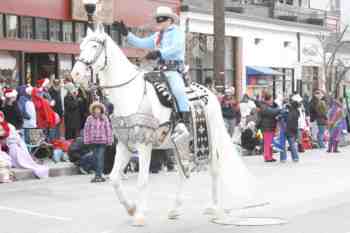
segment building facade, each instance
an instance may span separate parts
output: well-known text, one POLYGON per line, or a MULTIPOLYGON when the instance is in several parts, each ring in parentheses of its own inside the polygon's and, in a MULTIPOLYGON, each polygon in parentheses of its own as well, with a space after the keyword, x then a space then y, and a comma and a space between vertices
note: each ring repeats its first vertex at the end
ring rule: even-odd
MULTIPOLYGON (((226 0, 226 60, 225 81, 227 86, 233 85, 237 91, 236 95, 239 97, 246 93, 257 95, 264 91, 268 91, 286 96, 296 91, 309 94, 318 84, 317 80, 322 73, 322 64, 321 57, 316 52, 322 48, 317 37, 320 33, 327 34, 335 26, 329 23, 327 11, 310 8, 310 1, 281 0, 259 1, 226 0)), ((191 77, 200 82, 209 77, 213 78, 210 59, 212 46, 213 22, 211 1, 183 0, 181 10, 181 16, 182 26, 186 29, 190 42, 188 48, 187 58, 191 66, 191 77)))
MULTIPOLYGON (((85 12, 82 8, 82 0, 57 0, 53 1, 41 0, 11 0, 11 1, 0 1, 0 81, 5 86, 10 86, 14 87, 20 84, 26 83, 30 83, 34 84, 37 79, 44 78, 62 77, 69 73, 74 63, 75 56, 79 53, 79 44, 84 36, 87 28, 87 24, 84 16, 85 12)), ((129 48, 125 44, 119 32, 116 22, 122 19, 131 27, 133 31, 139 34, 145 34, 150 30, 148 26, 152 19, 152 14, 158 5, 166 5, 178 10, 179 3, 178 0, 169 0, 160 2, 153 0, 138 0, 136 8, 134 1, 122 0, 106 0, 99 3, 97 14, 97 19, 102 20, 105 25, 105 30, 119 45, 123 47, 126 54, 131 58, 137 58, 142 54, 140 50, 129 48)))

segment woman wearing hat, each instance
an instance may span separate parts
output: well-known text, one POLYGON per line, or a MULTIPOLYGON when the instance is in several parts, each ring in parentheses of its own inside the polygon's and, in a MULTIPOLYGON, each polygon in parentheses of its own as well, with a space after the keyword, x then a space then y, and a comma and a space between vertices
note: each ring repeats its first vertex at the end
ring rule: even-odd
POLYGON ((105 180, 102 175, 104 168, 104 155, 107 145, 112 145, 113 140, 112 131, 112 127, 110 122, 106 115, 106 111, 104 105, 98 102, 93 102, 90 107, 90 115, 87 119, 84 128, 84 144, 88 145, 92 145, 93 149, 93 153, 96 159, 96 170, 95 177, 90 182, 104 182, 105 180))
POLYGON ((120 24, 120 29, 122 34, 127 37, 128 42, 133 46, 146 49, 153 49, 144 57, 148 60, 158 60, 159 67, 167 67, 165 73, 167 81, 176 100, 179 114, 185 124, 190 122, 189 121, 190 116, 188 99, 185 93, 185 86, 182 74, 177 71, 184 65, 185 47, 185 33, 175 24, 178 20, 178 16, 173 12, 171 8, 162 6, 157 8, 156 13, 154 17, 157 23, 157 29, 160 31, 148 37, 144 38, 139 38, 129 31, 123 21, 120 24))

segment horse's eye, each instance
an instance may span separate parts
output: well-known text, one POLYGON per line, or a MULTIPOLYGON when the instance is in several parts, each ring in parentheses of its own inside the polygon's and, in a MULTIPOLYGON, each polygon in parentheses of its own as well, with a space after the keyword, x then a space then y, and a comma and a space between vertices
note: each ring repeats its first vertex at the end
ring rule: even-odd
POLYGON ((98 44, 97 46, 96 44, 92 46, 95 50, 96 49, 98 48, 98 44))

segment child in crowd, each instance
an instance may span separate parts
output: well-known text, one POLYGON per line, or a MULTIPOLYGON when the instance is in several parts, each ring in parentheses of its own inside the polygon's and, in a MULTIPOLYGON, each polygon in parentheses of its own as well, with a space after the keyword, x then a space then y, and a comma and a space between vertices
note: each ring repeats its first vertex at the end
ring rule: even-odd
POLYGON ((104 168, 104 155, 107 145, 112 145, 113 140, 112 131, 112 127, 110 122, 106 115, 106 111, 104 105, 98 102, 93 102, 90 107, 90 115, 87 119, 84 128, 84 144, 92 145, 93 149, 93 153, 96 158, 97 163, 95 177, 90 181, 94 183, 97 182, 104 182, 105 180, 102 175, 104 168))

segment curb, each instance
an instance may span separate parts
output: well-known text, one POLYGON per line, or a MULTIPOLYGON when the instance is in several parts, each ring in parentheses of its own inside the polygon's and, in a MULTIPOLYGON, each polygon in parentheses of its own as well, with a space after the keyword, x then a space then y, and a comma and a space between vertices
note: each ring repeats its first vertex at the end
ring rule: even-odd
MULTIPOLYGON (((75 175, 79 174, 79 170, 74 164, 70 163, 62 163, 58 164, 48 164, 49 170, 49 177, 69 176, 75 175)), ((21 181, 26 180, 37 179, 34 175, 32 171, 28 169, 12 169, 10 170, 14 172, 14 176, 16 180, 17 181, 21 181)))

